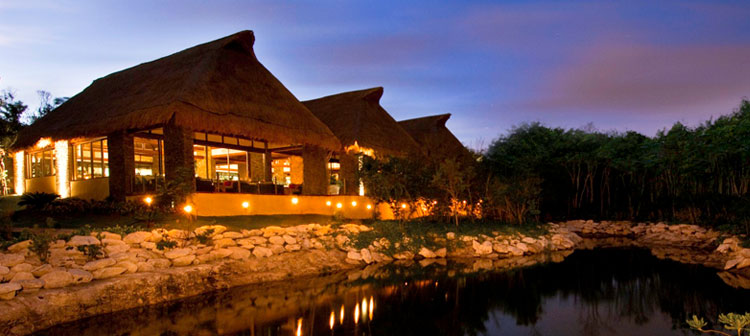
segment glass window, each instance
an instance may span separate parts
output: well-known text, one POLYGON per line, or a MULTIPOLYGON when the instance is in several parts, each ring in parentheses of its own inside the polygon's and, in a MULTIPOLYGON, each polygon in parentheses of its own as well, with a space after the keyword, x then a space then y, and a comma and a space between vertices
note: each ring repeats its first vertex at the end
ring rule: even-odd
POLYGON ((107 139, 100 139, 92 141, 78 144, 73 147, 73 180, 82 180, 94 178, 109 177, 108 166, 107 139))
POLYGON ((26 154, 26 178, 32 178, 48 176, 54 176, 56 172, 56 161, 54 148, 26 154))

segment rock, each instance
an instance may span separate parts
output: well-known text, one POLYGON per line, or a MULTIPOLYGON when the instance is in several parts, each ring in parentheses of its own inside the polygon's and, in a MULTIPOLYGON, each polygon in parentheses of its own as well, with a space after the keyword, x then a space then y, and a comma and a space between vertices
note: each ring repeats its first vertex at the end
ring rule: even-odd
POLYGON ((412 252, 408 251, 403 251, 393 255, 393 258, 399 260, 410 260, 414 259, 414 255, 412 252))
POLYGON ((423 246, 422 246, 419 251, 418 254, 422 256, 427 259, 429 259, 436 258, 437 256, 434 252, 430 250, 423 246))
POLYGON ((173 229, 166 232, 166 236, 173 239, 186 239, 190 237, 190 233, 185 230, 173 229))
POLYGON ((739 262, 736 266, 736 269, 740 269, 745 268, 749 266, 750 266, 750 258, 744 258, 743 260, 739 262))
POLYGON ((373 261, 373 257, 371 253, 368 249, 364 248, 360 250, 360 254, 362 258, 362 262, 363 261, 368 264, 371 264, 373 261))
POLYGON ((119 234, 108 232, 105 231, 100 233, 101 237, 103 238, 102 241, 105 239, 116 240, 122 240, 122 236, 119 234))
POLYGON ((446 235, 446 239, 450 240, 454 240, 456 237, 456 236, 454 232, 447 232, 446 235))
POLYGON ((156 269, 163 269, 168 268, 171 266, 171 262, 169 259, 163 258, 153 258, 146 261, 150 264, 156 269))
POLYGON ((282 237, 278 236, 272 236, 268 239, 271 244, 276 245, 283 245, 285 241, 284 240, 282 237))
POLYGON ((529 247, 525 243, 519 242, 520 243, 516 243, 515 246, 516 248, 524 252, 528 252, 529 251, 529 247))
POLYGON ((530 244, 536 243, 536 239, 529 237, 524 237, 521 241, 525 243, 530 244))
POLYGON ((22 263, 11 267, 10 271, 15 273, 22 272, 31 272, 34 268, 35 267, 28 263, 22 263))
POLYGON ((223 237, 233 239, 244 238, 244 236, 242 233, 236 232, 225 232, 224 234, 223 232, 223 237))
POLYGON ((44 287, 45 283, 45 281, 38 279, 35 279, 31 280, 22 280, 17 282, 18 284, 22 286, 22 290, 27 293, 34 292, 38 291, 40 288, 44 287))
POLYGON ((237 260, 248 259, 252 253, 248 250, 240 247, 229 247, 228 250, 230 250, 232 253, 230 257, 237 260))
POLYGON ((231 256, 234 252, 228 248, 218 248, 212 251, 208 254, 210 255, 212 260, 222 259, 231 256))
POLYGON ((17 291, 21 290, 22 288, 21 284, 15 283, 3 283, 5 284, 0 284, 0 299, 7 300, 13 299, 15 296, 17 291))
POLYGON ((107 267, 95 270, 92 274, 94 279, 104 279, 111 278, 124 273, 127 269, 123 267, 118 267, 112 266, 114 267, 107 267))
POLYGON ((129 250, 130 246, 126 244, 121 241, 118 241, 122 243, 120 244, 112 244, 108 245, 104 248, 108 255, 125 252, 129 250))
POLYGON ((8 252, 15 253, 20 252, 23 250, 28 249, 31 244, 31 240, 26 240, 12 245, 7 248, 8 252))
POLYGON ((447 249, 445 248, 442 248, 438 249, 434 252, 436 256, 436 257, 441 258, 445 258, 447 254, 447 249))
POLYGON ((272 236, 284 234, 286 230, 278 226, 269 226, 262 229, 264 237, 268 238, 272 236))
POLYGON ((168 251, 164 253, 164 256, 169 259, 174 259, 186 256, 192 253, 193 251, 189 248, 177 248, 168 251))
POLYGON ((482 244, 478 243, 475 239, 472 242, 472 247, 477 255, 486 255, 492 253, 493 249, 493 247, 492 242, 488 241, 483 242, 482 244))
POLYGON ((509 246, 508 248, 510 253, 514 256, 522 256, 524 253, 525 252, 521 250, 514 246, 509 246))
POLYGON ((260 258, 264 257, 268 257, 272 255, 273 255, 273 251, 268 248, 257 246, 253 249, 252 254, 260 258))
POLYGON ((238 245, 240 245, 242 248, 251 249, 255 247, 255 244, 253 244, 252 240, 247 238, 243 238, 245 239, 240 239, 236 241, 238 245))
POLYGON ((138 266, 134 263, 130 261, 125 260, 119 262, 114 265, 116 267, 122 267, 126 269, 125 273, 131 274, 132 273, 136 273, 138 270, 138 266))
POLYGON ((2 280, 3 276, 8 275, 6 274, 10 273, 10 269, 9 268, 4 266, 0 266, 0 280, 2 280))
POLYGON ((85 264, 83 267, 84 270, 91 272, 110 266, 114 265, 116 262, 116 260, 111 258, 104 258, 106 259, 101 259, 92 261, 85 264))
POLYGON ((152 250, 156 249, 156 243, 152 242, 149 242, 145 241, 140 243, 140 246, 145 249, 152 250))
POLYGON ((347 253, 347 259, 350 259, 356 261, 362 261, 362 255, 358 252, 354 250, 352 250, 347 253))
POLYGON ((741 258, 735 258, 737 259, 733 259, 729 260, 725 263, 724 270, 727 270, 732 268, 739 264, 743 259, 741 258))
POLYGON ((42 265, 37 267, 31 270, 31 273, 36 277, 40 277, 48 273, 53 270, 53 269, 52 265, 48 264, 44 264, 42 265))
POLYGON ((70 246, 76 247, 86 245, 98 245, 102 243, 96 237, 88 236, 84 236, 76 235, 71 238, 67 245, 70 246))
POLYGON ((150 232, 142 231, 137 231, 139 232, 134 232, 127 235, 123 238, 123 242, 127 243, 128 244, 140 244, 147 241, 152 235, 150 232))
POLYGON ((233 239, 229 238, 222 238, 220 239, 214 240, 214 246, 217 246, 215 247, 220 248, 232 246, 236 246, 237 244, 233 239))
POLYGON ((509 246, 503 243, 495 243, 497 244, 493 244, 493 251, 500 254, 506 254, 510 253, 509 246))
POLYGON ((11 278, 10 282, 15 282, 23 280, 31 280, 35 279, 35 278, 32 273, 28 272, 17 272, 19 273, 15 273, 13 277, 11 278))
POLYGON ((296 238, 293 237, 289 235, 284 235, 283 238, 286 244, 296 244, 297 242, 296 238))
POLYGON ((175 266, 186 266, 191 264, 196 258, 196 256, 192 254, 187 255, 179 257, 172 260, 172 265, 175 266))
POLYGON ((338 235, 335 237, 335 241, 337 245, 337 246, 342 247, 348 245, 350 241, 350 238, 344 235, 338 235))
POLYGON ((137 265, 137 272, 151 272, 155 270, 154 266, 151 264, 147 262, 138 262, 137 265))
POLYGON ((24 255, 20 254, 0 254, 0 266, 11 267, 21 263, 24 262, 25 258, 24 255))
POLYGON ((76 283, 87 283, 93 280, 93 274, 90 272, 84 270, 76 269, 71 269, 67 272, 73 277, 73 281, 76 283))
POLYGON ((65 271, 52 271, 40 277, 44 282, 44 288, 59 288, 67 286, 74 282, 74 277, 69 272, 65 271))
POLYGON ((293 244, 289 245, 289 244, 284 246, 285 250, 290 252, 295 251, 301 250, 302 248, 302 246, 298 244, 293 244))

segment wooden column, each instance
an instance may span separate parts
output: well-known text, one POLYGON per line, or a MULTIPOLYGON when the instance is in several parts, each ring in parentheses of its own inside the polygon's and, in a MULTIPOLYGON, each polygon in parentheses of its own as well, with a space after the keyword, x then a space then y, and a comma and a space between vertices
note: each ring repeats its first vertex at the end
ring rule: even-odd
POLYGON ((269 150, 268 146, 268 142, 264 142, 263 166, 263 168, 264 182, 271 182, 272 180, 272 156, 270 151, 269 150))
POLYGON ((327 187, 329 183, 327 174, 326 165, 328 157, 327 151, 318 147, 305 145, 302 150, 303 166, 303 186, 302 193, 305 195, 327 195, 327 187))
POLYGON ((172 181, 189 184, 191 187, 190 191, 195 191, 195 172, 193 152, 193 132, 189 129, 171 124, 164 126, 164 144, 165 178, 167 182, 172 181))
POLYGON ((358 195, 359 191, 359 182, 358 177, 359 161, 357 156, 345 153, 340 154, 340 177, 343 181, 344 185, 343 189, 341 193, 347 195, 358 195))
POLYGON ((134 153, 134 144, 133 135, 122 131, 107 135, 109 168, 109 193, 112 198, 119 201, 124 201, 126 196, 132 193, 135 174, 134 153))

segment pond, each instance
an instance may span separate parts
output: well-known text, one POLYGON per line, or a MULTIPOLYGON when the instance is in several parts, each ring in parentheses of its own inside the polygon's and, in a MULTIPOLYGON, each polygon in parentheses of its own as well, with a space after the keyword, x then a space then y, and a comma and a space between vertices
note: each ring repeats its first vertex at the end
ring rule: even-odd
POLYGON ((721 280, 715 270, 654 258, 648 250, 610 248, 576 251, 559 263, 543 263, 518 269, 473 272, 466 263, 453 261, 428 265, 391 265, 362 271, 338 273, 259 286, 247 286, 208 294, 162 305, 98 316, 54 327, 37 334, 45 335, 423 335, 692 335, 684 321, 694 313, 714 322, 719 313, 750 311, 750 290, 732 288, 721 280))

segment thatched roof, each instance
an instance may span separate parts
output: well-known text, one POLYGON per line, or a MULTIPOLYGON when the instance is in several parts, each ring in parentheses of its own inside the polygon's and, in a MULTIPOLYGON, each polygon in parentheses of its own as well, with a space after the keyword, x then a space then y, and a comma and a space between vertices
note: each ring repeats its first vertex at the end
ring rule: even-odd
POLYGON ((329 127, 345 147, 354 146, 355 142, 360 148, 374 149, 375 155, 389 155, 402 156, 412 154, 423 154, 418 144, 411 137, 388 113, 379 103, 383 93, 382 87, 341 93, 312 100, 302 101, 304 105, 329 127))
POLYGON ((451 114, 442 114, 440 115, 430 116, 400 121, 398 123, 421 145, 423 150, 428 157, 437 161, 441 161, 445 159, 471 160, 472 156, 468 150, 445 125, 451 114))
POLYGON ((54 140, 105 135, 113 131, 149 128, 171 122, 198 131, 204 131, 283 143, 315 145, 334 150, 340 148, 340 143, 327 127, 296 99, 257 59, 253 51, 254 35, 252 31, 243 31, 220 39, 193 47, 159 59, 117 72, 96 80, 87 88, 23 131, 14 146, 19 149, 31 146, 44 136, 54 140))

